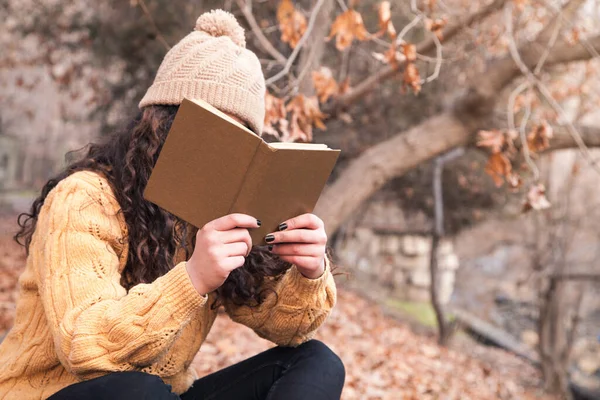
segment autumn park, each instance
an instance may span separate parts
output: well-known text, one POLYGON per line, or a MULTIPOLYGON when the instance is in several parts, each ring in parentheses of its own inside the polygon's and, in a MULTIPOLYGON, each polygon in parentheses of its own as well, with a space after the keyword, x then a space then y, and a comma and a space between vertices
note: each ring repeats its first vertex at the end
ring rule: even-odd
MULTIPOLYGON (((600 96, 600 0, 229 0, 225 1, 173 0, 0 0, 0 302, 0 342, 10 336, 24 290, 19 279, 26 267, 27 250, 13 239, 19 230, 19 215, 43 207, 34 203, 47 184, 86 152, 90 142, 102 141, 140 119, 138 105, 157 75, 170 66, 165 57, 192 31, 200 14, 219 8, 233 15, 245 32, 232 40, 259 61, 264 80, 264 120, 259 120, 265 142, 319 143, 342 151, 313 211, 322 220, 331 267, 320 270, 332 275, 337 289, 335 305, 313 336, 340 357, 346 371, 341 399, 384 400, 407 399, 600 399, 600 96)), ((189 367, 201 378, 274 347, 274 342, 218 309, 215 322, 189 367)), ((121 153, 136 182, 143 174, 129 153, 121 153)), ((3 394, 0 364, 0 399, 25 398, 3 394)), ((140 154, 157 150, 155 145, 144 143, 140 154)), ((168 229, 148 224, 151 235, 168 229)), ((138 246, 137 257, 146 257, 138 246)))

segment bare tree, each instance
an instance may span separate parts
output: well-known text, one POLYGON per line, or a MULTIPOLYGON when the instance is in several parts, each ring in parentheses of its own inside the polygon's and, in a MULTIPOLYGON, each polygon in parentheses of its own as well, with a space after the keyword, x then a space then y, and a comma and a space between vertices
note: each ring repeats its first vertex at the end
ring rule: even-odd
POLYGON ((434 200, 434 228, 432 234, 432 242, 430 260, 430 273, 431 279, 430 292, 431 302, 435 312, 438 326, 438 341, 443 347, 447 345, 452 333, 452 327, 447 318, 444 312, 443 307, 439 299, 438 286, 438 281, 439 277, 438 270, 438 250, 440 241, 444 238, 444 206, 442 194, 442 171, 446 163, 460 156, 464 153, 464 149, 458 148, 435 159, 433 184, 434 200))

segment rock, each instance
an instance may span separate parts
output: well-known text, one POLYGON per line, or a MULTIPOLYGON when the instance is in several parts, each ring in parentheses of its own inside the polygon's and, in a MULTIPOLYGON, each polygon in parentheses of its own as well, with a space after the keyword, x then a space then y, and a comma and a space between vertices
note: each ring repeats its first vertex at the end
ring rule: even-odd
POLYGON ((406 270, 427 269, 429 266, 429 258, 427 255, 415 256, 408 256, 401 254, 397 254, 394 259, 394 263, 398 268, 406 270))
POLYGON ((374 235, 371 229, 365 228, 360 228, 360 227, 355 229, 354 234, 355 237, 358 243, 367 243, 371 241, 374 237, 374 235))
POLYGON ((600 368, 600 353, 590 353, 592 354, 587 354, 583 356, 577 360, 577 368, 587 375, 591 376, 595 374, 600 368))
POLYGON ((411 256, 415 256, 424 255, 429 253, 431 248, 431 241, 427 238, 419 236, 413 235, 407 235, 402 238, 402 250, 405 255, 411 256))
POLYGON ((447 304, 449 302, 454 291, 455 275, 453 271, 447 271, 440 271, 439 295, 440 302, 443 304, 447 304))
POLYGON ((458 269, 459 267, 459 260, 457 255, 452 253, 451 253, 441 257, 438 261, 439 270, 440 269, 452 270, 454 271, 458 269))
POLYGON ((393 276, 393 282, 394 288, 396 288, 405 287, 407 283, 406 280, 406 275, 404 271, 400 269, 396 268, 395 268, 393 276))
POLYGON ((453 245, 451 241, 446 239, 443 239, 438 245, 438 257, 442 257, 444 256, 453 254, 453 245))
POLYGON ((376 259, 379 255, 381 246, 380 245, 381 238, 375 237, 369 242, 369 255, 372 259, 376 259))
POLYGON ((394 283, 393 277, 394 275, 394 271, 395 269, 393 265, 389 264, 383 264, 379 269, 377 279, 381 284, 387 287, 389 286, 393 287, 394 283))
POLYGON ((521 341, 525 343, 527 345, 532 348, 536 348, 537 344, 538 346, 539 338, 537 332, 536 332, 532 330, 524 330, 521 334, 521 341))
POLYGON ((359 270, 365 272, 369 272, 370 270, 370 264, 368 259, 363 257, 364 258, 360 258, 357 263, 356 266, 358 269, 359 270))
POLYGON ((395 254, 399 252, 401 247, 400 239, 398 236, 394 235, 387 235, 383 240, 383 250, 387 253, 391 254, 395 254))
POLYGON ((412 285, 426 288, 430 286, 431 281, 430 270, 423 268, 415 269, 410 273, 409 281, 412 285))
POLYGON ((405 299, 409 301, 420 302, 430 302, 430 293, 428 288, 409 286, 403 293, 405 299))

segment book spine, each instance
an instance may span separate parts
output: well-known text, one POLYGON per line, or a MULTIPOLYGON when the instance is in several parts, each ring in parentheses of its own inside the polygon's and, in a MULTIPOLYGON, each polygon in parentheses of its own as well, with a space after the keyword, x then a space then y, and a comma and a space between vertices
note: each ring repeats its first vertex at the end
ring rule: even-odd
POLYGON ((231 214, 236 207, 238 199, 241 193, 246 192, 245 188, 249 179, 248 178, 253 175, 252 173, 256 168, 259 163, 257 163, 257 154, 260 154, 260 148, 267 145, 261 140, 257 141, 257 145, 247 169, 242 180, 238 190, 230 206, 227 214, 231 214))

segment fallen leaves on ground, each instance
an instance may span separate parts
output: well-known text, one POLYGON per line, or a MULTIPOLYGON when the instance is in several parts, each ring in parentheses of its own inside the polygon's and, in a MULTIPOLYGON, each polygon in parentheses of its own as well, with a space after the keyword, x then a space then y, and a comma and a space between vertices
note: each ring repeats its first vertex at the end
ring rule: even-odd
MULTIPOLYGON (((343 396, 343 400, 449 399, 476 400, 497 399, 541 399, 540 391, 531 385, 539 385, 539 375, 530 365, 505 352, 469 343, 452 349, 440 348, 433 337, 416 334, 405 324, 385 315, 379 306, 353 292, 339 288, 337 307, 315 337, 330 346, 344 361, 347 373, 343 396)), ((200 376, 208 374, 270 348, 272 344, 258 337, 249 329, 233 322, 225 315, 220 314, 193 364, 200 376)), ((0 235, 0 301, 4 307, 0 311, 0 337, 13 322, 17 279, 24 266, 23 250, 13 242, 8 235, 0 235)))
MULTIPOLYGON (((468 351, 478 356, 473 358, 465 351, 440 348, 432 337, 415 334, 407 325, 384 315, 380 307, 353 292, 339 288, 338 303, 331 316, 315 337, 327 344, 344 360, 347 375, 342 399, 346 400, 357 399, 365 400, 428 399, 543 399, 535 388, 525 388, 524 384, 539 384, 539 376, 533 368, 516 357, 503 351, 470 344, 468 351)), ((250 329, 235 323, 224 314, 219 316, 193 364, 201 377, 272 347, 271 343, 256 336, 250 329)))

